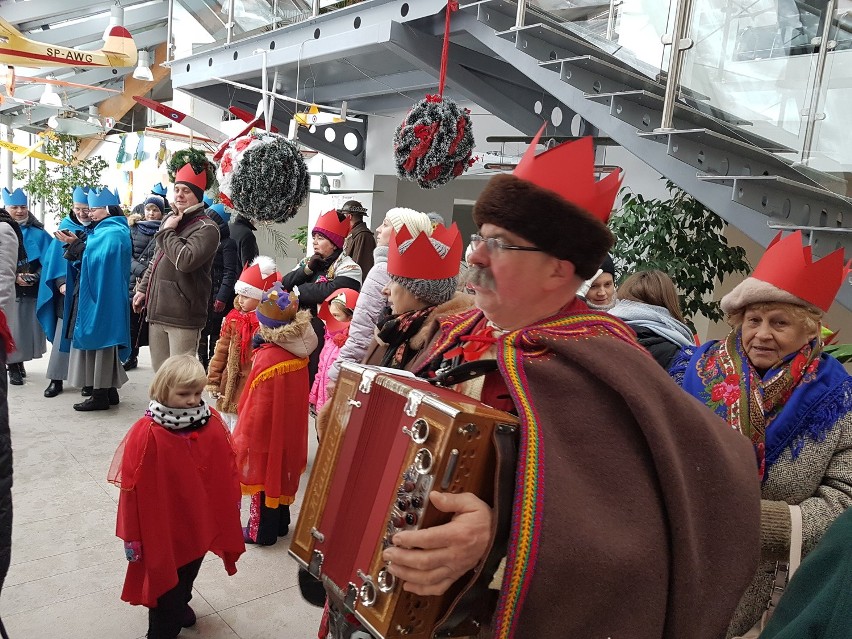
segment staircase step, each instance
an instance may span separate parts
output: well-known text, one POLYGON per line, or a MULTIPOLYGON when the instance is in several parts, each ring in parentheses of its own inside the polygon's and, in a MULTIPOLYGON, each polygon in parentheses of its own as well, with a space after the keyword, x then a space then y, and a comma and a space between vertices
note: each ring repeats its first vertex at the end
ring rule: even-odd
POLYGON ((767 222, 771 227, 783 230, 803 230, 811 233, 811 243, 816 254, 824 255, 842 246, 849 255, 852 248, 852 200, 822 188, 809 186, 798 180, 777 176, 756 176, 738 175, 718 176, 698 176, 700 180, 729 185, 732 189, 732 200, 752 209, 763 213, 775 223, 767 222))
MULTIPOLYGON (((610 105, 611 112, 615 117, 631 124, 642 132, 652 132, 660 127, 663 104, 663 97, 644 91, 630 91, 586 95, 588 99, 610 105)), ((773 153, 794 153, 792 149, 741 128, 752 123, 744 120, 724 121, 677 101, 674 106, 673 129, 706 129, 720 132, 727 136, 747 142, 773 153)))
MULTIPOLYGON (((588 94, 612 93, 624 91, 626 87, 631 90, 640 90, 663 97, 666 87, 649 77, 637 72, 625 63, 615 59, 611 60, 589 55, 572 57, 551 62, 541 62, 540 66, 558 66, 562 80, 588 94)), ((708 97, 684 88, 681 93, 697 101, 708 100, 708 97)))
POLYGON ((704 129, 684 129, 679 130, 639 133, 642 137, 666 144, 668 154, 694 167, 705 174, 724 177, 730 175, 759 176, 780 176, 805 183, 822 190, 824 186, 812 178, 799 172, 783 159, 752 144, 715 131, 704 129))

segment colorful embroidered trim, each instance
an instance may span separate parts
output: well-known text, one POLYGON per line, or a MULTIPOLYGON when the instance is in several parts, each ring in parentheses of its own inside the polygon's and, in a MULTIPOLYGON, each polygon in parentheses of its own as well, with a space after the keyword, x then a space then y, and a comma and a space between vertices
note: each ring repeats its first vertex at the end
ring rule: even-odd
POLYGON ((546 354, 548 348, 537 342, 536 335, 547 334, 565 339, 582 339, 594 336, 603 336, 619 339, 641 350, 631 329, 618 319, 603 313, 586 313, 566 316, 515 331, 505 336, 498 348, 498 363, 521 420, 520 442, 510 541, 508 546, 506 567, 496 612, 493 638, 508 639, 514 636, 525 597, 529 587, 537 558, 543 513, 545 454, 539 419, 527 393, 529 386, 524 370, 524 360, 546 354))
POLYGON ((298 358, 279 363, 262 371, 252 382, 251 389, 255 389, 258 384, 278 375, 289 373, 304 368, 308 366, 308 358, 298 358))

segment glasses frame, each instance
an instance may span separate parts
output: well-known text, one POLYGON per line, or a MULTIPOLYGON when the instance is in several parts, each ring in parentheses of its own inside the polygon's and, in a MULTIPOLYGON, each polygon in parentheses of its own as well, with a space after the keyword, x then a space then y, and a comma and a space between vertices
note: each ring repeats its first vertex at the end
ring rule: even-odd
POLYGON ((536 252, 543 252, 543 249, 533 246, 523 246, 506 244, 500 239, 492 237, 486 238, 478 234, 472 234, 470 237, 471 244, 474 250, 478 249, 481 244, 485 244, 486 250, 489 254, 505 250, 536 252))

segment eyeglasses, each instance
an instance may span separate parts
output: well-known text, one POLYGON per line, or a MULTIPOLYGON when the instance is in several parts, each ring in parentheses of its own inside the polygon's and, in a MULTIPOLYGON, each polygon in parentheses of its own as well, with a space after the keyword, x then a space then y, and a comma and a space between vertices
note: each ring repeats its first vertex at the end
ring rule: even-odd
POLYGON ((473 250, 477 250, 483 243, 488 253, 492 254, 499 251, 508 250, 539 252, 544 250, 533 246, 520 246, 507 244, 497 238, 490 237, 486 238, 478 234, 472 234, 470 240, 473 250))

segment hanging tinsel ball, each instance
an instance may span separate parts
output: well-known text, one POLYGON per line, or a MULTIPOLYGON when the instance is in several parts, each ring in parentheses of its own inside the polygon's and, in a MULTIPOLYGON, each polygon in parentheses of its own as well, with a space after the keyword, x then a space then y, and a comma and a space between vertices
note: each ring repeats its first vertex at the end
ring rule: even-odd
POLYGON ((454 101, 442 96, 430 95, 413 106, 396 130, 394 138, 394 152, 397 175, 402 178, 417 182, 421 188, 437 188, 462 174, 473 162, 471 158, 474 142, 471 120, 468 109, 460 108, 454 101))
POLYGON ((222 154, 217 172, 221 200, 244 215, 260 222, 283 222, 293 217, 307 196, 310 178, 306 164, 296 144, 279 135, 266 133, 253 133, 231 140, 222 154))

